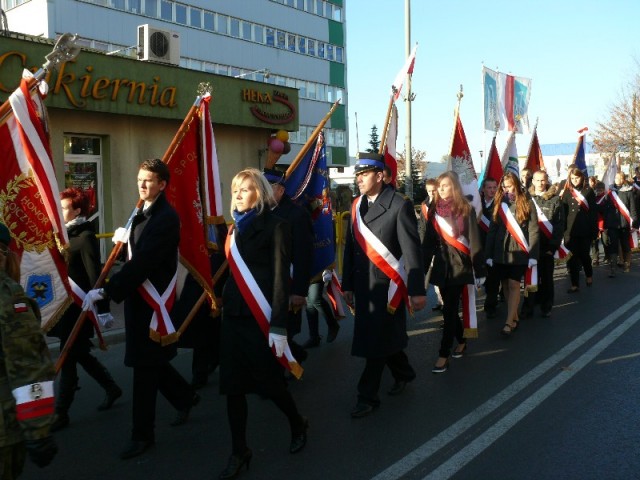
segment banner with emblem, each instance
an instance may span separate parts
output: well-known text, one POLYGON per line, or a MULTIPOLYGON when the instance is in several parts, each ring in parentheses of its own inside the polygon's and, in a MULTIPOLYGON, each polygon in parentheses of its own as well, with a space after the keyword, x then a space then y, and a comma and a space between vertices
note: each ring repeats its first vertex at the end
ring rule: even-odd
POLYGON ((46 109, 38 92, 33 93, 28 90, 27 79, 31 73, 26 72, 19 87, 8 99, 11 108, 9 116, 0 126, 0 156, 3 160, 3 167, 0 171, 0 208, 1 220, 9 228, 12 239, 11 249, 17 254, 20 260, 21 275, 20 282, 27 294, 38 303, 41 313, 41 326, 46 331, 53 327, 67 307, 72 302, 66 264, 63 253, 68 246, 68 239, 62 218, 58 187, 50 149, 46 109))

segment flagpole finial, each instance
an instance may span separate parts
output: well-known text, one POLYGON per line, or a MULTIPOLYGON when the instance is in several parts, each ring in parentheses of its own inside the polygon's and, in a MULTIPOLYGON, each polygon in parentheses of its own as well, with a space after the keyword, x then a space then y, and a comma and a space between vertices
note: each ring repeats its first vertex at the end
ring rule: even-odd
POLYGON ((46 62, 42 67, 43 70, 47 71, 60 65, 76 58, 80 52, 80 48, 76 43, 78 36, 77 34, 63 33, 55 43, 53 51, 45 56, 46 62))
POLYGON ((209 82, 202 82, 198 84, 197 91, 197 95, 200 96, 204 96, 208 94, 211 95, 213 88, 212 84, 209 82))

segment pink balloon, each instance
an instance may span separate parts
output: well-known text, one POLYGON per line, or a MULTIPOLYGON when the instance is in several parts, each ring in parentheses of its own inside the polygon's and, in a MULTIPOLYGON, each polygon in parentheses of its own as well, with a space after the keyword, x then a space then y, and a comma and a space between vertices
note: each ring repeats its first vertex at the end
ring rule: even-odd
POLYGON ((286 155, 287 154, 291 151, 291 146, 289 142, 284 142, 284 147, 282 153, 286 155))
POLYGON ((269 144, 269 148, 272 152, 277 153, 282 153, 284 149, 284 143, 275 137, 269 144))

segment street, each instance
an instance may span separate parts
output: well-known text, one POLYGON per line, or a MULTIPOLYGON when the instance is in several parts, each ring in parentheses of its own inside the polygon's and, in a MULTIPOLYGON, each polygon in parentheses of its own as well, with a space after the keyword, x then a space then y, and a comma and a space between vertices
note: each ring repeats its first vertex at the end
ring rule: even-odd
MULTIPOLYGON (((500 304, 497 317, 488 320, 479 312, 479 339, 471 340, 465 357, 451 360, 449 371, 439 375, 431 374, 440 339, 440 312, 431 311, 435 298, 431 289, 427 308, 408 321, 410 340, 407 353, 418 375, 401 396, 390 397, 385 392, 394 382, 387 371, 382 381, 380 408, 364 419, 352 420, 349 413, 356 401, 356 385, 365 361, 349 356, 353 318, 344 318, 336 341, 310 350, 303 380, 289 384, 302 414, 310 418, 308 445, 299 455, 288 454, 290 436, 286 419, 271 402, 249 396, 248 443, 254 454, 250 469, 241 473, 241 479, 534 479, 617 479, 640 478, 639 433, 635 430, 640 389, 640 325, 639 257, 634 255, 631 272, 607 279, 608 266, 595 267, 593 288, 586 288, 582 275, 580 294, 566 294, 569 285, 564 266, 556 267, 556 302, 551 318, 541 318, 537 311, 533 318, 524 320, 510 339, 499 336, 507 306, 500 304)), ((203 400, 193 409, 188 423, 180 427, 168 426, 176 413, 161 396, 158 400, 155 446, 142 456, 124 461, 117 456, 130 436, 131 370, 123 367, 123 343, 115 343, 105 352, 95 351, 126 392, 109 412, 96 412, 104 392, 80 370, 80 388, 70 412, 71 426, 55 434, 60 451, 53 463, 41 471, 28 461, 23 479, 216 479, 230 455, 230 436, 227 424, 225 399, 218 394, 218 372, 211 375, 208 385, 199 392, 203 400)), ((173 364, 190 380, 191 351, 182 349, 173 364)), ((306 325, 297 339, 302 344, 307 338, 306 325)), ((326 335, 326 327, 321 320, 321 333, 326 335)))

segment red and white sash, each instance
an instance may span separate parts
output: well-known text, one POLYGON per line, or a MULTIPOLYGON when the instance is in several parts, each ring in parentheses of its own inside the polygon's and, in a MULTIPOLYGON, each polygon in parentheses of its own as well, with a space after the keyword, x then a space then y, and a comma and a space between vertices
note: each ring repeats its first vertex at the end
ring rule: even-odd
MULTIPOLYGON (((552 236, 553 232, 553 226, 550 220, 546 216, 534 198, 532 198, 534 204, 537 212, 539 229, 543 232, 546 238, 550 240, 552 236)), ((564 244, 563 239, 558 249, 554 253, 554 258, 561 260, 568 259, 571 253, 564 244)))
MULTIPOLYGON (((476 306, 476 298, 475 285, 468 284, 463 287, 462 296, 463 318, 464 336, 468 338, 478 338, 476 306)), ((434 227, 439 236, 448 244, 465 255, 469 257, 471 256, 470 246, 467 238, 461 235, 456 238, 450 224, 442 217, 436 213, 432 217, 434 227)))
POLYGON ((630 229, 628 242, 631 248, 638 248, 638 239, 637 232, 631 228, 632 222, 629 210, 620 198, 616 191, 610 189, 609 195, 617 209, 620 213, 626 220, 628 224, 630 229))
POLYGON ((16 402, 16 418, 19 422, 54 414, 54 404, 55 402, 53 381, 44 381, 18 387, 11 391, 16 402))
MULTIPOLYGON (((69 282, 71 289, 72 297, 75 304, 82 308, 83 304, 86 294, 78 284, 70 277, 68 277, 69 282)), ((99 326, 97 319, 98 314, 97 310, 96 305, 92 303, 88 312, 87 313, 88 316, 93 325, 99 340, 102 349, 106 345, 99 326)))
MULTIPOLYGON (((509 206, 504 202, 502 202, 500 207, 499 214, 508 231, 525 253, 529 254, 530 250, 527 239, 525 238, 524 233, 513 214, 509 209, 509 206)), ((528 267, 525 276, 525 296, 528 291, 536 291, 538 282, 537 264, 531 267, 528 267)))
MULTIPOLYGON (((268 339, 270 321, 271 321, 272 308, 241 255, 237 246, 235 236, 235 228, 232 228, 227 236, 225 244, 225 252, 229 265, 229 269, 245 301, 266 339, 268 339)), ((287 343, 284 353, 281 357, 276 357, 277 360, 297 378, 301 378, 303 371, 302 367, 298 364, 292 353, 287 343)), ((275 356, 275 348, 271 348, 275 356)))
POLYGON ((582 193, 574 188, 570 188, 569 190, 574 199, 577 201, 580 206, 585 212, 589 212, 589 207, 588 203, 586 199, 582 194, 582 193))
POLYGON ((328 285, 327 290, 327 295, 333 311, 334 315, 339 319, 345 317, 345 313, 344 309, 341 298, 342 300, 343 295, 339 279, 338 278, 335 269, 333 269, 332 272, 331 280, 328 285))
POLYGON ((404 300, 410 312, 412 312, 408 298, 408 293, 406 284, 407 280, 407 275, 404 265, 403 257, 397 259, 388 249, 373 233, 365 224, 360 215, 360 207, 363 197, 362 195, 352 203, 352 225, 354 236, 356 240, 371 262, 387 276, 391 280, 389 285, 387 310, 393 314, 404 300))
MULTIPOLYGON (((478 219, 478 224, 483 231, 488 232, 489 230, 490 225, 491 221, 484 213, 484 209, 483 208, 483 212, 478 219)), ((490 202, 485 205, 486 208, 490 208, 490 207, 493 203, 494 199, 493 198, 490 202)))

